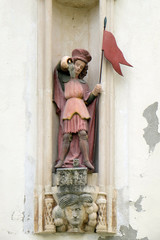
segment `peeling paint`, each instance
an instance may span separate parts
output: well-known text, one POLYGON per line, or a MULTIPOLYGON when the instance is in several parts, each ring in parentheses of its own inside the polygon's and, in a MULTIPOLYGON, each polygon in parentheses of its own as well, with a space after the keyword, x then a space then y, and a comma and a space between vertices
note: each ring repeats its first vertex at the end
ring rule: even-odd
POLYGON ((142 211, 142 207, 141 203, 144 197, 141 195, 140 196, 134 204, 135 207, 137 212, 141 212, 142 211))
POLYGON ((158 102, 155 102, 146 108, 143 113, 143 117, 145 117, 147 121, 148 125, 147 127, 142 130, 144 130, 144 134, 143 137, 144 137, 147 144, 148 146, 149 144, 149 153, 154 151, 156 144, 160 142, 160 132, 159 134, 158 129, 159 121, 157 116, 156 113, 158 109, 158 102))
POLYGON ((24 211, 22 212, 18 211, 14 211, 11 216, 11 220, 14 221, 22 221, 23 223, 24 219, 24 211))
POLYGON ((99 239, 97 240, 104 240, 102 239, 109 240, 149 240, 148 237, 140 238, 142 239, 137 239, 137 230, 134 230, 131 226, 130 224, 129 227, 122 225, 120 228, 120 232, 122 236, 106 237, 105 238, 99 237, 99 239))

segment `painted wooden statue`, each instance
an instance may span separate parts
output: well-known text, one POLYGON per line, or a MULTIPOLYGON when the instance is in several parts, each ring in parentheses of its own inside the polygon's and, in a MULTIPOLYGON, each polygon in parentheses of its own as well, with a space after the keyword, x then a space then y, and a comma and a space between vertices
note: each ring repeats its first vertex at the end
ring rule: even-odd
POLYGON ((72 52, 72 57, 66 56, 62 58, 60 62, 57 66, 54 72, 54 101, 56 105, 57 113, 59 116, 60 122, 59 126, 58 147, 58 159, 56 163, 55 168, 68 168, 73 167, 73 159, 79 159, 79 166, 82 167, 86 166, 89 169, 94 170, 93 161, 94 132, 95 126, 95 114, 96 98, 101 91, 101 85, 97 84, 93 90, 94 91, 90 91, 88 85, 83 78, 86 76, 88 68, 88 64, 92 59, 90 54, 87 50, 81 49, 74 49, 72 52))

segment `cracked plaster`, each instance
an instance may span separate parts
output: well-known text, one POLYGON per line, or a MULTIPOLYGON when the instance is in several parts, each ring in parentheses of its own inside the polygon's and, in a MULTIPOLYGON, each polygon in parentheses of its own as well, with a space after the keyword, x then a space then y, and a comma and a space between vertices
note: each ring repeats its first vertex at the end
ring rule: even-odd
POLYGON ((142 207, 141 203, 144 197, 141 195, 140 196, 134 204, 135 207, 137 212, 141 212, 143 210, 142 207))
POLYGON ((146 108, 143 113, 143 117, 145 117, 147 121, 148 125, 147 127, 142 130, 144 130, 144 134, 143 137, 144 137, 147 144, 148 146, 149 144, 149 153, 154 151, 156 144, 160 142, 160 132, 159 134, 158 129, 159 121, 156 113, 158 109, 158 102, 155 102, 146 108))
POLYGON ((99 239, 97 240, 150 240, 146 237, 139 239, 137 237, 137 232, 138 234, 137 230, 133 229, 130 224, 129 227, 122 225, 120 228, 120 232, 122 236, 104 237, 106 238, 99 237, 99 239))

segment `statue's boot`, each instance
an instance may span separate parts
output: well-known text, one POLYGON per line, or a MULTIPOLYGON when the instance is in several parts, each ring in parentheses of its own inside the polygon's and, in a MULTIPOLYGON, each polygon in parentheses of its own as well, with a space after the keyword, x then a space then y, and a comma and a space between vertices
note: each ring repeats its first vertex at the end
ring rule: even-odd
POLYGON ((56 163, 55 168, 61 168, 63 164, 64 160, 59 160, 57 164, 56 163))
POLYGON ((64 160, 69 150, 70 144, 70 143, 72 140, 72 134, 70 133, 65 133, 63 136, 63 140, 62 151, 60 155, 60 159, 56 165, 55 164, 55 168, 59 168, 62 167, 64 160))
POLYGON ((84 161, 84 165, 88 168, 92 170, 94 170, 94 166, 89 162, 91 161, 84 161))
POLYGON ((79 141, 80 149, 82 153, 84 160, 83 162, 86 167, 92 170, 94 170, 94 166, 90 163, 89 158, 89 147, 88 140, 88 136, 85 130, 81 130, 81 132, 80 130, 78 134, 79 136, 79 141))

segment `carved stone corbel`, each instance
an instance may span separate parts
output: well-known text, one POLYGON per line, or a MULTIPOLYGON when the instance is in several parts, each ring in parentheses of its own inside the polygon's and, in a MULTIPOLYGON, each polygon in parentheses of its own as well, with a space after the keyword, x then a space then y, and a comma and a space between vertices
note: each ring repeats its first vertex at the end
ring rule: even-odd
POLYGON ((97 203, 99 209, 98 210, 98 223, 96 228, 96 232, 107 232, 107 206, 106 193, 99 193, 98 198, 96 203, 97 203))
POLYGON ((97 224, 97 215, 98 207, 95 202, 97 197, 98 192, 96 192, 96 188, 92 186, 87 186, 87 168, 71 168, 67 169, 57 169, 57 186, 52 188, 54 198, 55 198, 57 205, 53 210, 53 217, 57 232, 94 232, 97 224))
POLYGON ((44 228, 45 232, 56 232, 56 230, 52 215, 52 211, 54 206, 54 200, 52 195, 50 194, 46 195, 45 196, 45 205, 44 220, 44 228))

